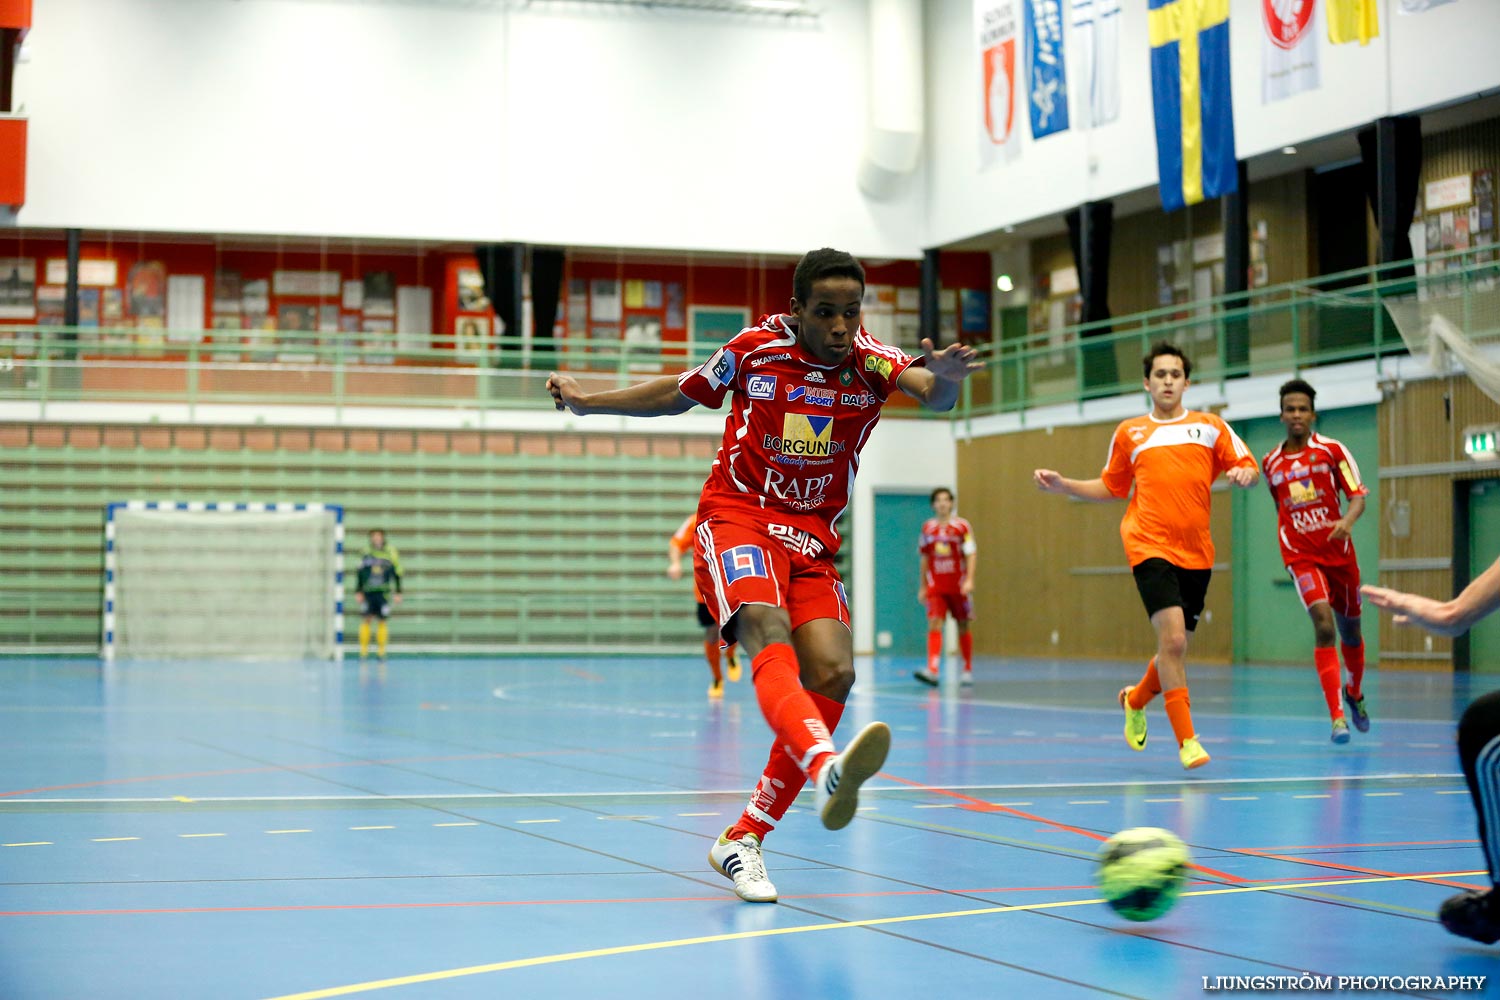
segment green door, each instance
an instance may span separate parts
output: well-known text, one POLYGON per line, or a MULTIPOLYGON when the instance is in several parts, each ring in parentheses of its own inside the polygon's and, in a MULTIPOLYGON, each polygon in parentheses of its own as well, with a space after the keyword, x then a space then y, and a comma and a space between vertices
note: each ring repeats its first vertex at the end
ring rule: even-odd
POLYGON ((920 566, 918 549, 922 524, 932 513, 927 494, 876 492, 874 497, 875 519, 874 573, 875 607, 874 637, 876 654, 926 657, 926 610, 917 600, 920 566))
MULTIPOLYGON (((1500 555, 1500 480, 1488 480, 1471 484, 1469 503, 1469 525, 1470 535, 1469 554, 1471 577, 1476 577, 1490 566, 1500 555)), ((1500 673, 1500 613, 1489 617, 1470 630, 1470 668, 1473 672, 1500 673)))
MULTIPOLYGON (((1235 623, 1233 655, 1236 662, 1287 663, 1311 663, 1313 639, 1311 624, 1282 562, 1276 534, 1278 521, 1270 493, 1263 481, 1250 491, 1233 489, 1233 576, 1235 623)), ((1341 441, 1354 457, 1369 493, 1366 511, 1352 532, 1363 581, 1376 582, 1379 557, 1378 436, 1374 405, 1318 412, 1316 431, 1341 441)), ((1243 421, 1235 427, 1258 461, 1285 439, 1284 429, 1276 416, 1243 421)), ((1367 663, 1376 663, 1379 653, 1378 624, 1372 615, 1364 630, 1367 663)))

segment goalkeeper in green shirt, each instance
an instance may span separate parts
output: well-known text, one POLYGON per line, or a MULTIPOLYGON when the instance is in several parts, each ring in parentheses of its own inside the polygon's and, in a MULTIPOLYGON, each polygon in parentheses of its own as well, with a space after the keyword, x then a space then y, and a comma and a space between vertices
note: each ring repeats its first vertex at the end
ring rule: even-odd
POLYGON ((395 547, 387 544, 384 530, 376 529, 369 532, 369 546, 363 555, 359 566, 356 590, 363 616, 359 631, 360 657, 362 661, 367 658, 372 624, 378 620, 376 635, 378 658, 385 661, 388 637, 388 618, 393 607, 402 601, 402 575, 399 555, 395 547))

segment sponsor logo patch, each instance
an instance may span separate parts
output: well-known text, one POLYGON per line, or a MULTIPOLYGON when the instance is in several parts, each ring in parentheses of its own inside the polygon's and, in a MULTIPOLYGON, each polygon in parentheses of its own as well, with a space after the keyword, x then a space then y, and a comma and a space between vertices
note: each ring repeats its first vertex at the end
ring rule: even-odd
POLYGON ((864 371, 876 372, 882 376, 888 378, 893 370, 893 365, 889 360, 875 355, 870 355, 865 358, 864 365, 864 371))
POLYGON ((819 371, 809 371, 804 378, 807 383, 825 384, 826 380, 824 374, 819 371))
POLYGON ((831 415, 818 415, 798 413, 787 413, 784 417, 782 436, 763 435, 763 447, 767 451, 783 455, 810 457, 827 457, 844 452, 844 443, 833 439, 832 435, 834 419, 831 415))
POLYGON ((821 407, 833 407, 838 394, 834 390, 823 388, 815 388, 802 385, 788 385, 786 391, 788 400, 792 402, 801 401, 805 403, 821 407))
POLYGON ((776 376, 758 374, 749 376, 746 382, 746 393, 750 398, 764 400, 774 400, 777 381, 776 376))
POLYGON ((752 545, 739 545, 724 551, 720 557, 725 576, 725 586, 731 585, 743 578, 767 578, 766 561, 764 553, 759 547, 752 545))

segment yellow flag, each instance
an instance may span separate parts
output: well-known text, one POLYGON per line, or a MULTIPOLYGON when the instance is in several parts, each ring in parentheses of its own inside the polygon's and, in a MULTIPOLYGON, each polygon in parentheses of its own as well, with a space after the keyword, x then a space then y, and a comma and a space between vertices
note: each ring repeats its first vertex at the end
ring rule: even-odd
POLYGON ((1332 44, 1341 44, 1357 41, 1362 45, 1367 45, 1371 39, 1379 36, 1377 9, 1377 0, 1328 0, 1326 5, 1329 39, 1332 44))

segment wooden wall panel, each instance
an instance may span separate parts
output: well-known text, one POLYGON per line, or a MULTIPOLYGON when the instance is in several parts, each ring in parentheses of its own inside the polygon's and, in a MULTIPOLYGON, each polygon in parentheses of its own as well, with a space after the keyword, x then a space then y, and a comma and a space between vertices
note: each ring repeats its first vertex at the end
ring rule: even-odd
MULTIPOLYGON (((987 554, 980 568, 976 606, 976 650, 993 655, 1087 657, 1148 657, 1154 647, 1152 631, 1128 571, 1119 532, 1126 502, 1087 503, 1042 493, 1032 484, 1031 473, 1037 467, 1054 468, 1073 478, 1093 478, 1102 468, 1115 423, 1023 431, 958 444, 958 487, 964 510, 987 554)), ((1195 660, 1225 662, 1230 657, 1232 620, 1231 575, 1227 570, 1215 573, 1209 599, 1212 620, 1201 624, 1190 654, 1195 660)), ((1230 507, 1227 495, 1216 494, 1213 525, 1222 563, 1229 561, 1230 507)))

